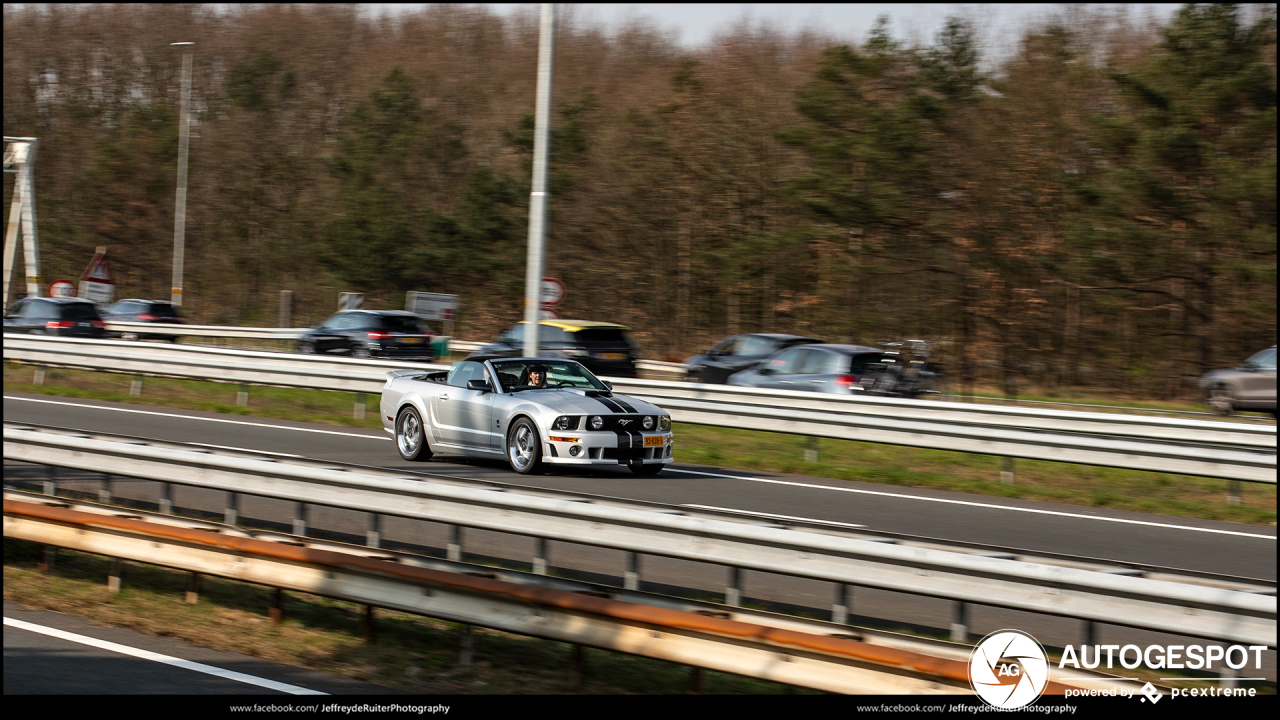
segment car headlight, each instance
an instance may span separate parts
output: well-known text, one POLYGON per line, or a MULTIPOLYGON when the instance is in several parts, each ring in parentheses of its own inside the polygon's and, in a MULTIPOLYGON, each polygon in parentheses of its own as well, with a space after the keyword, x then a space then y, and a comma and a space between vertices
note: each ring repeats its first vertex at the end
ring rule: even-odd
POLYGON ((571 430, 577 428, 578 418, 574 416, 558 416, 553 424, 553 429, 558 430, 571 430))
POLYGON ((654 421, 652 416, 645 416, 642 422, 642 425, 645 430, 652 430, 654 425, 654 421))
POLYGON ((660 430, 665 431, 669 431, 671 428, 671 420, 670 416, 663 415, 659 419, 659 426, 660 430))
POLYGON ((603 426, 603 420, 601 416, 593 416, 590 421, 590 425, 593 430, 600 430, 603 426))

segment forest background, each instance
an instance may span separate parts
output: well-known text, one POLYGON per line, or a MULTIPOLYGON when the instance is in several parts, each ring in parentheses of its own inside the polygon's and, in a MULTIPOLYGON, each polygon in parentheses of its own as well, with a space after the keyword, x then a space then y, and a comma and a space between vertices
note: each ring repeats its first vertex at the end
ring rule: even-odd
MULTIPOLYGON (((1166 398, 1189 397, 1200 374, 1276 343, 1276 6, 1186 5, 1166 25, 1134 22, 1121 10, 1076 5, 1025 29, 1015 51, 997 63, 984 62, 973 22, 952 18, 931 45, 905 45, 883 21, 858 45, 840 44, 813 32, 784 35, 743 22, 699 50, 686 50, 641 20, 609 33, 562 11, 557 35, 547 270, 568 286, 562 316, 627 323, 650 359, 681 360, 729 333, 790 332, 867 345, 909 338, 927 339, 959 387, 1083 387, 1166 398)), ((317 323, 335 310, 339 291, 365 293, 365 307, 401 308, 408 290, 458 294, 460 339, 488 339, 522 317, 538 30, 535 11, 501 17, 481 6, 438 5, 372 18, 351 5, 45 5, 4 6, 4 134, 40 137, 35 180, 43 276, 76 279, 99 245, 107 246, 119 297, 169 297, 182 56, 170 42, 195 41, 184 309, 198 323, 275 326, 281 289, 293 291, 295 326, 317 323)))

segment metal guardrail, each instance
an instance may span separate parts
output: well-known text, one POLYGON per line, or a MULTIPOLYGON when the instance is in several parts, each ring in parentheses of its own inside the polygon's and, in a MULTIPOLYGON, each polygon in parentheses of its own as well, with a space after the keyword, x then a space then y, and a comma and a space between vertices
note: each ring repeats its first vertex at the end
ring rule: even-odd
MULTIPOLYGON (((533 636, 587 645, 799 686, 840 693, 964 693, 968 682, 967 663, 866 644, 855 640, 818 635, 568 592, 390 562, 382 552, 371 556, 304 547, 45 506, 6 499, 4 536, 303 592, 533 636)), ((1065 688, 1057 683, 1047 691, 1060 695, 1065 688)))
MULTIPOLYGON (((634 616, 657 608, 681 613, 682 627, 664 626, 667 634, 712 617, 810 637, 807 646, 826 636, 858 644, 842 646, 870 664, 860 674, 834 668, 846 690, 834 690, 827 673, 818 674, 824 690, 871 693, 935 691, 934 680, 901 675, 909 660, 928 659, 925 667, 955 675, 953 662, 968 663, 971 646, 797 617, 635 591, 561 578, 438 559, 421 555, 346 544, 266 531, 255 531, 228 525, 6 490, 6 534, 41 543, 66 547, 95 553, 197 572, 208 570, 205 564, 191 561, 184 548, 192 539, 202 546, 211 533, 388 562, 393 568, 421 568, 448 573, 470 586, 466 577, 486 577, 515 585, 567 593, 574 601, 585 595, 642 607, 629 609, 634 616), (152 529, 175 528, 202 533, 179 545, 152 529), (137 554, 136 543, 121 542, 121 528, 130 537, 161 545, 158 554, 154 545, 137 554), (40 513, 40 506, 61 508, 61 513, 40 513), (103 519, 111 531, 100 532, 103 519), (112 522, 123 517, 128 523, 112 522)), ((1122 688, 1136 694, 1137 682, 1073 668, 1057 668, 1049 665, 1050 680, 1061 685, 1091 689, 1122 688)), ((493 628, 511 620, 508 607, 500 614, 488 603, 468 603, 468 617, 439 614, 457 607, 458 603, 438 600, 431 615, 493 628)), ((426 586, 416 578, 405 578, 408 589, 396 598, 400 608, 382 601, 371 605, 415 612, 403 606, 403 597, 426 586)), ((764 636, 765 652, 791 652, 795 643, 779 644, 759 631, 755 636, 764 636)), ((558 635, 556 639, 577 642, 597 639, 576 631, 573 636, 558 635)), ((734 654, 737 650, 711 647, 713 658, 734 654)), ((357 596, 339 598, 367 603, 372 587, 357 596)), ((227 576, 225 568, 239 565, 225 562, 212 573, 227 576)), ((609 632, 605 649, 620 650, 609 632)), ((658 625, 666 619, 654 613, 649 625, 658 625)), ((260 553, 269 564, 274 555, 260 553)), ((504 591, 503 601, 515 597, 504 591)), ((558 625, 567 629, 583 625, 558 625)), ((965 688, 951 686, 950 693, 965 688)), ((754 666, 772 668, 773 663, 754 666)))
POLYGON ((915 547, 908 547, 777 527, 702 518, 429 482, 420 477, 402 478, 220 455, 206 450, 183 451, 5 426, 6 459, 92 471, 386 515, 412 518, 540 538, 914 594, 1207 638, 1276 647, 1276 600, 1274 596, 915 547))
MULTIPOLYGON (((1271 484, 1276 482, 1276 427, 1244 424, 1136 416, 823 394, 611 377, 616 390, 650 400, 670 411, 674 421, 1014 457, 1223 478, 1271 484)), ((246 384, 275 385, 376 394, 383 388, 386 370, 413 368, 432 370, 448 366, 381 360, 363 360, 112 341, 6 336, 3 357, 27 363, 136 374, 180 377, 246 384)))

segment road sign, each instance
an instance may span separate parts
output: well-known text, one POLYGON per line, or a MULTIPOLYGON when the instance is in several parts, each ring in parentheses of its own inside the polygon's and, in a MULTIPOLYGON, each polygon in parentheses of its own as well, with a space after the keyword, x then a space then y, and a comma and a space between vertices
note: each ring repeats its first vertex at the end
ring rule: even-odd
POLYGON ((558 305, 565 299, 565 287, 561 281, 552 277, 542 277, 539 289, 539 301, 541 306, 545 307, 558 305))
POLYGON ((542 306, 539 311, 539 320, 555 320, 560 319, 559 313, 551 307, 542 306))
POLYGON ((114 295, 115 285, 105 256, 107 250, 107 246, 98 246, 92 260, 80 278, 79 296, 90 300, 96 304, 103 305, 110 303, 114 295))
POLYGON ((75 297, 76 289, 75 284, 68 280, 61 279, 51 283, 49 290, 50 297, 75 297))
POLYGON ((457 317, 458 295, 407 291, 405 309, 426 320, 448 321, 449 322, 456 321, 457 317))
POLYGON ((352 310, 360 308, 363 304, 364 296, 362 293, 350 293, 344 292, 339 294, 339 301, 338 308, 340 311, 345 310, 352 310))

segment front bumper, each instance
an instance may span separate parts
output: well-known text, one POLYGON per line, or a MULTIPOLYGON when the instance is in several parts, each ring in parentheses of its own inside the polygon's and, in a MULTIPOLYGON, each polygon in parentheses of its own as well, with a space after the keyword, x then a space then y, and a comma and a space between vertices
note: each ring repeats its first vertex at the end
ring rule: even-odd
POLYGON ((543 443, 543 463, 574 465, 589 465, 668 464, 673 462, 674 443, 672 432, 635 433, 630 435, 611 432, 589 431, 553 431, 543 443), (645 446, 645 438, 660 438, 662 444, 645 446))

